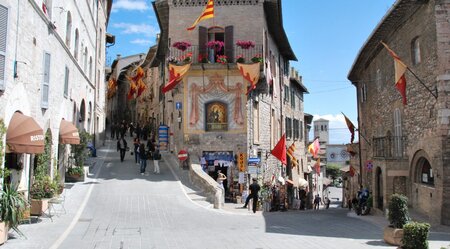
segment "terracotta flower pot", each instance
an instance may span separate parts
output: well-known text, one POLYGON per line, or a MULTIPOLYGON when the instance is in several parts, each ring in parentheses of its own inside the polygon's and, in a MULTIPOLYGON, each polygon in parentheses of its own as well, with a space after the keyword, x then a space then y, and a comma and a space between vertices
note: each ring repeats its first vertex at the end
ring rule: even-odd
POLYGON ((404 233, 402 229, 390 227, 386 227, 384 230, 384 241, 391 245, 402 246, 403 244, 402 242, 404 233))
POLYGON ((42 199, 36 200, 38 199, 32 199, 31 202, 30 213, 33 215, 41 216, 43 212, 47 210, 48 208, 48 200, 50 199, 42 199))
POLYGON ((8 237, 8 232, 9 228, 7 226, 5 222, 0 222, 0 245, 5 243, 7 241, 8 237))

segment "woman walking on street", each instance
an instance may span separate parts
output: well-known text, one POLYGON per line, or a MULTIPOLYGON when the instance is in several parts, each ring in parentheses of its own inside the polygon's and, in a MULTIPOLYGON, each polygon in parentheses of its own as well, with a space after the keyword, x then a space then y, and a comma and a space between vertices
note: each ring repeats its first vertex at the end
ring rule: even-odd
POLYGON ((160 159, 159 146, 156 146, 156 148, 154 152, 153 153, 154 172, 155 174, 159 174, 160 173, 159 162, 160 159))
POLYGON ((134 146, 135 161, 136 165, 139 165, 139 150, 138 150, 140 145, 140 141, 138 137, 135 137, 133 142, 134 146))
POLYGON ((146 166, 147 154, 145 150, 145 145, 142 143, 141 143, 138 148, 140 161, 140 171, 141 175, 143 175, 145 174, 146 166))

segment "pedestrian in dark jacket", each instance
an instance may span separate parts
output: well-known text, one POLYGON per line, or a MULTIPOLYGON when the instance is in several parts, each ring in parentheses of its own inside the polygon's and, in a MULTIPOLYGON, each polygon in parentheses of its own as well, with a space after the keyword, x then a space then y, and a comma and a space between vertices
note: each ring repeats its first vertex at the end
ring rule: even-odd
POLYGON ((143 175, 145 174, 146 166, 147 154, 145 150, 145 146, 142 142, 139 146, 139 151, 140 165, 140 171, 141 175, 143 175))
POLYGON ((141 145, 139 138, 137 137, 135 137, 133 143, 134 147, 135 161, 136 164, 139 165, 139 150, 138 150, 140 143, 141 145))
POLYGON ((123 162, 127 147, 127 143, 123 136, 117 141, 117 151, 120 151, 120 158, 121 162, 123 162))
POLYGON ((244 205, 243 208, 247 208, 249 202, 251 198, 253 203, 252 208, 254 214, 256 211, 257 204, 258 200, 258 193, 260 190, 260 186, 257 182, 257 178, 253 178, 253 182, 249 187, 250 193, 247 197, 244 205))

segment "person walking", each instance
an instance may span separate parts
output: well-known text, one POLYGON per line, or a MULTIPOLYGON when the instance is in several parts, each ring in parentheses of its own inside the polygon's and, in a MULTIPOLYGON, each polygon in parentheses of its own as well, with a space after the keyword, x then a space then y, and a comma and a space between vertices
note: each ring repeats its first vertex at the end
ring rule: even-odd
POLYGON ((140 142, 139 138, 137 137, 135 137, 133 143, 134 147, 135 161, 136 165, 139 165, 139 158, 140 160, 139 154, 140 154, 139 150, 138 150, 141 143, 140 142))
POLYGON ((154 172, 155 174, 159 174, 160 173, 159 162, 161 156, 159 150, 159 146, 156 146, 156 148, 154 152, 153 153, 154 172))
POLYGON ((127 147, 127 143, 123 136, 117 141, 117 151, 120 151, 120 158, 121 162, 123 162, 127 147))
POLYGON ((142 143, 141 143, 138 148, 140 161, 140 171, 141 175, 143 175, 145 174, 146 166, 147 166, 146 162, 147 158, 147 154, 145 150, 145 145, 142 143))
POLYGON ((114 139, 115 135, 115 123, 111 122, 110 130, 111 134, 111 139, 114 139))
POLYGON ((314 210, 318 210, 320 208, 321 198, 319 195, 320 194, 316 194, 315 198, 314 199, 314 210))
POLYGON ((257 182, 257 178, 253 178, 253 182, 249 187, 250 193, 247 197, 244 205, 243 208, 247 208, 249 202, 251 198, 253 203, 252 208, 254 214, 256 211, 257 204, 258 198, 258 193, 260 190, 260 186, 257 182))
POLYGON ((130 122, 129 127, 130 137, 133 137, 134 127, 132 122, 130 122))

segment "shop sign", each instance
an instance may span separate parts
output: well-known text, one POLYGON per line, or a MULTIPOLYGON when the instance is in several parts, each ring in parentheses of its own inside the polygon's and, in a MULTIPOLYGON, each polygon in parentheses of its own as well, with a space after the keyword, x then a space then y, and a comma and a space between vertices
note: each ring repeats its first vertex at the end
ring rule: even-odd
POLYGON ((239 153, 238 156, 238 167, 240 172, 244 172, 246 167, 245 168, 246 154, 244 153, 239 153))
POLYGON ((251 174, 257 174, 258 172, 256 171, 258 171, 256 166, 248 166, 248 173, 251 174))
POLYGON ((256 157, 257 158, 249 158, 248 161, 248 165, 256 166, 259 165, 260 161, 261 161, 260 158, 256 157))

